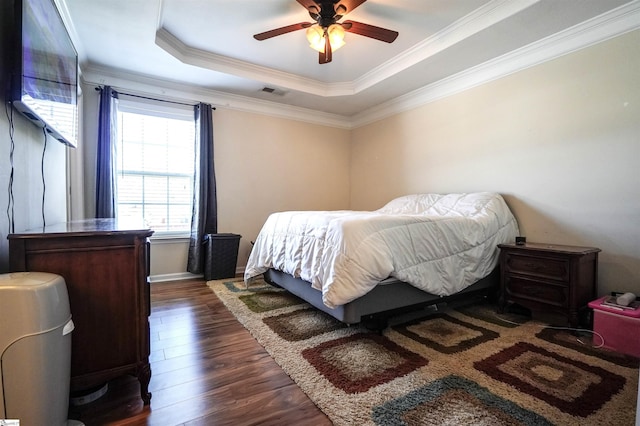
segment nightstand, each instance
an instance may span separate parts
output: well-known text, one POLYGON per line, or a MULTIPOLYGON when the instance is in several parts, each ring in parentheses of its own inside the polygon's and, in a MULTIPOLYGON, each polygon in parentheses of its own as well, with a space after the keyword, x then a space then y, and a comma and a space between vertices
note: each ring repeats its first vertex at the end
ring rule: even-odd
POLYGON ((500 249, 501 287, 499 303, 499 309, 502 313, 510 301, 534 311, 549 312, 565 315, 572 327, 579 327, 579 311, 597 297, 597 278, 598 254, 601 250, 596 248, 537 243, 527 243, 523 245, 505 244, 497 245, 500 249))

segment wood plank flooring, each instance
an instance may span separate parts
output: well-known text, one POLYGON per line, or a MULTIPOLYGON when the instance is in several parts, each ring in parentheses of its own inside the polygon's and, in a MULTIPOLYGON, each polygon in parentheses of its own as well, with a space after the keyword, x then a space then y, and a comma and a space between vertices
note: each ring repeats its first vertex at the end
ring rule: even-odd
POLYGON ((331 425, 330 421, 294 383, 216 297, 202 279, 151 284, 152 313, 150 317, 152 378, 150 384, 152 395, 150 406, 142 406, 137 379, 127 376, 110 382, 108 391, 104 396, 89 404, 70 408, 69 418, 80 420, 86 425, 152 425, 156 426, 197 425, 331 425))

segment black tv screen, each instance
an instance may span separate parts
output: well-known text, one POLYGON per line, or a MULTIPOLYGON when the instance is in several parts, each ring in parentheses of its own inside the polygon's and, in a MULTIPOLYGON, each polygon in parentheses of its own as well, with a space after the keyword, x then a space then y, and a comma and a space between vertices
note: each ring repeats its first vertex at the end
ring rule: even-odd
POLYGON ((78 88, 78 64, 77 53, 57 8, 52 0, 14 0, 14 26, 13 67, 11 78, 11 101, 15 108, 58 140, 72 147, 77 146, 78 118, 77 92, 78 88))

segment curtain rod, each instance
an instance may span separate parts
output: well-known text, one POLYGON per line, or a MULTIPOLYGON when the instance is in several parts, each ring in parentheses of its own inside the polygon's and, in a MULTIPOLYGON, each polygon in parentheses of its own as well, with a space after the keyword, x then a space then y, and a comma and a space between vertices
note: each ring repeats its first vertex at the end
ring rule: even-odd
MULTIPOLYGON (((194 106, 198 104, 195 104, 187 103, 156 98, 139 95, 123 92, 116 90, 117 93, 127 96, 150 100, 161 102, 171 103, 181 105, 190 106, 194 106)), ((94 89, 97 91, 101 90, 101 89, 100 85, 94 89)), ((212 110, 216 110, 216 108, 212 106, 212 110)))

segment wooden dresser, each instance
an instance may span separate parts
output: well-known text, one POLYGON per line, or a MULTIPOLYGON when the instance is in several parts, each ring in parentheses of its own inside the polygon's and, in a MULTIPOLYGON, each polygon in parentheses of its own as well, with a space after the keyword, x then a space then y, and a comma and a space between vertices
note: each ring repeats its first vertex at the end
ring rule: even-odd
POLYGON ((93 219, 52 225, 8 235, 11 271, 35 271, 56 273, 64 278, 68 289, 71 311, 75 329, 72 334, 71 390, 76 392, 98 387, 118 376, 128 374, 135 375, 140 383, 141 397, 145 404, 149 404, 151 396, 148 389, 151 373, 149 361, 150 346, 148 317, 150 313, 149 274, 149 238, 154 232, 145 227, 109 219, 93 219))
POLYGON ((579 310, 587 306, 588 302, 597 298, 597 284, 598 248, 534 243, 527 243, 523 245, 499 244, 500 251, 501 287, 499 309, 503 312, 508 302, 514 302, 533 311, 545 311, 561 314, 567 317, 572 327, 579 327, 579 310))

